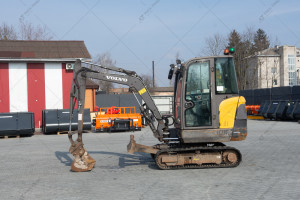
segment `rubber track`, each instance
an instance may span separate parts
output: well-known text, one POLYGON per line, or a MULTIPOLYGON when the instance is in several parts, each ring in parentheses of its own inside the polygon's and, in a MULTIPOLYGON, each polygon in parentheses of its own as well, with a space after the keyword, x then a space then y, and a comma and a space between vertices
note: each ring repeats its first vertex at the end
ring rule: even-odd
POLYGON ((213 146, 211 147, 197 147, 177 148, 171 148, 158 151, 155 156, 155 161, 157 166, 161 169, 165 170, 184 169, 197 169, 216 168, 230 168, 238 166, 241 162, 242 160, 242 156, 239 150, 233 147, 227 146, 213 146), (227 150, 232 150, 236 152, 237 152, 238 160, 235 164, 228 164, 224 163, 218 164, 205 164, 201 165, 193 164, 180 165, 176 166, 171 166, 161 165, 158 161, 158 156, 163 153, 176 152, 178 152, 196 151, 199 150, 205 150, 205 151, 209 150, 212 152, 219 152, 227 150))

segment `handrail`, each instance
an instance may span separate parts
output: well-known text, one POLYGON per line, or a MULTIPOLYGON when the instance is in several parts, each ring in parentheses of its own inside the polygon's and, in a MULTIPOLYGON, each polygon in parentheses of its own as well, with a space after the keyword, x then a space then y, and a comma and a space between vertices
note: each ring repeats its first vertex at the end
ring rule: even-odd
POLYGON ((130 107, 117 107, 114 106, 110 107, 106 107, 100 108, 98 112, 96 113, 101 115, 108 114, 135 114, 136 112, 136 108, 134 106, 130 107), (113 109, 117 109, 120 111, 117 113, 113 113, 113 109), (128 111, 130 112, 125 112, 128 111), (132 111, 133 109, 133 113, 132 111))

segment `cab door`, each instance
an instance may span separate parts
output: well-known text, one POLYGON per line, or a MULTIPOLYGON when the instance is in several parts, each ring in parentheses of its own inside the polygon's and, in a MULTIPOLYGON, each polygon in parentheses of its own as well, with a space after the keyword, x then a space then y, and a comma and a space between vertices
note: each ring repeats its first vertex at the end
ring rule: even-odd
POLYGON ((183 119, 182 119, 185 123, 183 124, 183 128, 186 129, 213 128, 213 124, 212 111, 215 107, 212 105, 211 76, 212 71, 210 66, 211 62, 209 59, 203 59, 201 60, 197 60, 193 62, 187 64, 186 68, 187 67, 185 75, 185 89, 182 95, 183 99, 183 119))
POLYGON ((173 107, 173 111, 175 123, 174 126, 177 128, 183 128, 181 127, 182 125, 181 121, 182 115, 182 103, 181 105, 182 99, 181 97, 182 95, 183 79, 181 73, 177 73, 176 75, 175 84, 174 98, 173 107))

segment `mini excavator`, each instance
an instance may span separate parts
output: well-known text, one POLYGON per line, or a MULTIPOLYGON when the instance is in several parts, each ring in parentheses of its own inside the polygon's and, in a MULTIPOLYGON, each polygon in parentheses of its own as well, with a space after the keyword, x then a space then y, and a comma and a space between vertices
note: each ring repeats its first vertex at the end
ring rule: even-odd
POLYGON ((205 57, 191 59, 184 63, 177 59, 176 64, 171 64, 168 76, 169 79, 175 78, 174 85, 173 115, 161 115, 151 96, 141 78, 135 72, 115 67, 107 67, 79 60, 76 61, 73 73, 73 80, 71 89, 70 110, 70 122, 71 122, 76 104, 78 111, 78 131, 73 131, 69 130, 68 136, 71 143, 69 152, 75 157, 71 165, 71 170, 76 172, 91 171, 96 162, 88 153, 84 147, 82 138, 86 79, 90 78, 105 81, 121 84, 129 86, 131 91, 140 95, 145 103, 139 107, 153 133, 154 137, 158 139, 159 143, 152 146, 148 146, 136 143, 132 134, 130 137, 130 141, 127 147, 128 153, 141 152, 150 153, 156 164, 159 169, 205 168, 218 168, 235 167, 239 165, 242 159, 242 155, 238 149, 225 145, 224 142, 235 141, 241 141, 245 139, 247 135, 247 115, 244 97, 239 96, 234 63, 232 55, 205 57), (77 140, 72 138, 77 133, 77 140))

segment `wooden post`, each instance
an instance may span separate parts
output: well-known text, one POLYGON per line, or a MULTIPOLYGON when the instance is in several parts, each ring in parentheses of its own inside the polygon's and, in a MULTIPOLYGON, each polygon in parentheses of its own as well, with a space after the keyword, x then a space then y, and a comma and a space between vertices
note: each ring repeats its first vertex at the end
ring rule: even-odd
POLYGON ((152 65, 153 75, 153 89, 155 86, 155 78, 154 65, 154 61, 152 61, 152 65))

